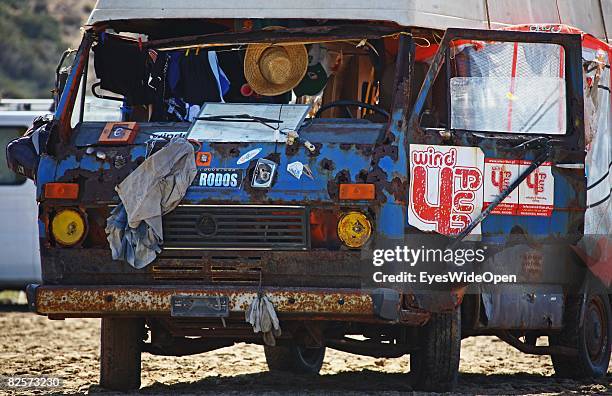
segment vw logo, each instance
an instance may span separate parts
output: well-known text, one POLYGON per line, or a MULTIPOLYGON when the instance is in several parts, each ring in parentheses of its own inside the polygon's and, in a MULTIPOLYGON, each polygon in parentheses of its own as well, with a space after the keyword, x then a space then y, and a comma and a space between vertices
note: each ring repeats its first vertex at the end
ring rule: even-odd
POLYGON ((198 233, 203 236, 207 236, 207 237, 215 235, 217 231, 217 224, 215 220, 211 216, 207 215, 203 215, 198 221, 196 225, 196 229, 198 233))

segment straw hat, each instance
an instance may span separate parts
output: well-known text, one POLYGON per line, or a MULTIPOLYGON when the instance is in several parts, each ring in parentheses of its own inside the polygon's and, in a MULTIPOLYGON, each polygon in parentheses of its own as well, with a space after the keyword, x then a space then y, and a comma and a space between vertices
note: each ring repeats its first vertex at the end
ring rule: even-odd
POLYGON ((251 44, 247 47, 244 64, 244 72, 246 80, 254 91, 260 95, 269 96, 276 96, 290 91, 301 82, 305 75, 308 67, 308 53, 304 44, 284 45, 256 44, 251 44))

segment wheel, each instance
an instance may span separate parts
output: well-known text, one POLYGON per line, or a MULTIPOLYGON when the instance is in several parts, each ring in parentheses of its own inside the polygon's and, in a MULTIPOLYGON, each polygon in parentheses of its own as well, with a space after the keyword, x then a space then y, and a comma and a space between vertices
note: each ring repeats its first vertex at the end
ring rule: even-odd
POLYGON ((607 373, 611 352, 612 328, 611 324, 612 314, 609 297, 605 295, 593 294, 587 296, 584 312, 582 327, 580 323, 582 300, 582 295, 569 295, 567 301, 564 316, 564 327, 560 334, 548 337, 551 345, 558 345, 576 348, 579 353, 576 357, 559 356, 555 355, 551 356, 556 375, 566 378, 580 379, 600 377, 607 373))
POLYGON ((461 343, 461 328, 460 309, 458 306, 452 313, 439 313, 433 314, 428 323, 419 330, 419 349, 411 354, 410 360, 412 384, 415 390, 437 392, 448 392, 453 390, 457 385, 461 343))
POLYGON ((144 322, 142 319, 126 318, 102 318, 101 323, 100 381, 100 385, 106 389, 121 391, 136 390, 140 388, 141 364, 141 345, 144 332, 144 322))
POLYGON ((295 373, 308 374, 318 374, 322 366, 326 350, 326 347, 314 348, 307 348, 294 344, 286 346, 264 346, 264 350, 267 364, 270 371, 287 371, 295 373))

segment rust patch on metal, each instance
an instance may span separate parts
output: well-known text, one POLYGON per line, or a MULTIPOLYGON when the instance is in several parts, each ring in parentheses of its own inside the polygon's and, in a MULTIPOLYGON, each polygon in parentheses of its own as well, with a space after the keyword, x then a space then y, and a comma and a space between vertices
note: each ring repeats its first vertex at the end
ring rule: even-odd
POLYGON ((324 159, 320 161, 320 169, 323 171, 330 172, 334 170, 335 170, 335 166, 332 160, 328 159, 329 158, 324 158, 324 159))
POLYGON ((337 173, 334 179, 329 179, 327 185, 328 189, 328 193, 331 199, 335 200, 339 199, 339 185, 345 183, 351 183, 351 178, 349 170, 344 169, 337 173))
POLYGON ((288 144, 285 145, 285 153, 287 157, 291 157, 295 155, 299 152, 300 145, 298 142, 294 142, 294 143, 290 145, 288 144))
POLYGON ((314 149, 313 151, 307 150, 308 156, 311 157, 316 157, 320 155, 320 151, 323 146, 322 143, 312 143, 313 147, 314 145, 314 149))
POLYGON ((524 274, 528 281, 538 282, 542 280, 543 270, 543 265, 544 259, 542 253, 534 250, 535 251, 528 251, 521 255, 521 261, 522 273, 524 274))
POLYGON ((210 147, 213 152, 215 158, 226 159, 230 159, 234 158, 237 159, 240 157, 241 149, 249 146, 245 143, 211 143, 210 147))
POLYGON ((369 144, 356 144, 355 147, 357 151, 361 156, 366 157, 371 157, 373 152, 373 146, 369 144))
MULTIPOLYGON (((37 289, 36 300, 37 312, 44 314, 67 315, 72 314, 95 315, 128 313, 133 314, 170 314, 170 296, 178 295, 201 296, 228 296, 230 312, 245 312, 257 295, 257 287, 214 287, 192 288, 156 287, 124 287, 110 286, 94 287, 42 286, 37 289)), ((276 288, 265 288, 264 291, 279 313, 306 314, 322 315, 331 314, 373 316, 373 304, 370 294, 354 289, 276 288)))
POLYGON ((381 159, 388 156, 394 161, 397 161, 399 156, 398 147, 394 145, 380 145, 375 148, 372 156, 372 160, 374 164, 378 164, 381 159))
POLYGON ((407 193, 409 189, 409 184, 408 180, 404 178, 394 177, 387 187, 387 191, 393 196, 396 202, 403 203, 407 203, 408 199, 407 198, 407 193))

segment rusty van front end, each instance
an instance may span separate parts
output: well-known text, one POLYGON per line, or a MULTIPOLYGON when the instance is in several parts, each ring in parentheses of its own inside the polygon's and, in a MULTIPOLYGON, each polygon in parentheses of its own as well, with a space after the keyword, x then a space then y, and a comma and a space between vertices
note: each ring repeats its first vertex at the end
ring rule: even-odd
MULTIPOLYGON (((27 288, 31 309, 52 319, 102 317, 101 385, 115 390, 139 388, 142 352, 178 356, 205 352, 242 342, 263 343, 269 369, 318 374, 327 347, 377 357, 411 356, 411 374, 416 390, 452 391, 457 381, 461 337, 494 334, 526 353, 551 354, 558 373, 574 377, 605 374, 610 354, 610 302, 606 293, 586 288, 592 277, 576 249, 583 237, 587 204, 582 36, 572 31, 501 31, 455 28, 423 28, 388 21, 340 18, 236 17, 104 17, 96 10, 58 90, 55 116, 37 127, 44 138, 36 173, 43 283, 27 288), (157 229, 154 221, 134 226, 121 246, 114 246, 109 220, 127 208, 127 222, 134 216, 121 194, 134 172, 158 171, 154 161, 178 140, 192 144, 193 173, 178 203, 160 217, 159 250, 141 241, 157 229), (84 121, 83 100, 86 91, 121 108, 121 120, 84 121), (439 255, 428 266, 407 264, 392 253, 406 250, 448 250, 453 258, 439 255), (591 332, 582 343, 574 341, 586 322, 591 332), (539 336, 549 336, 549 346, 536 345, 539 336), (132 253, 117 256, 118 248, 132 253), (495 285, 482 274, 492 274, 495 285)), ((167 175, 145 176, 132 182, 162 186, 178 167, 168 166, 167 175)), ((134 200, 164 207, 164 199, 151 203, 153 191, 134 200)))

